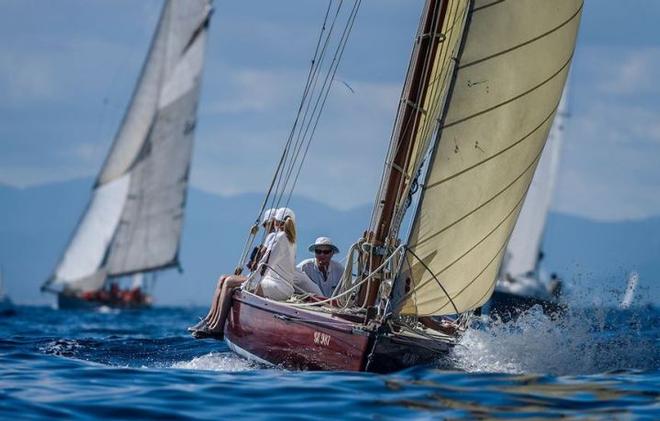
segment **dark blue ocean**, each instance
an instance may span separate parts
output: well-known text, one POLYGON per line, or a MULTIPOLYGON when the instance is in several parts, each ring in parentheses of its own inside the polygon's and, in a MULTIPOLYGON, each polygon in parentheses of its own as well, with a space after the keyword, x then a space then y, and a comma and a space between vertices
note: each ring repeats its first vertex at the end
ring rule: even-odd
POLYGON ((516 322, 469 329, 452 357, 456 369, 449 371, 423 366, 388 375, 338 372, 300 372, 261 367, 232 354, 224 343, 211 340, 198 341, 191 338, 184 329, 205 311, 201 308, 158 308, 146 311, 104 312, 55 311, 47 308, 19 307, 16 316, 0 318, 0 419, 28 419, 61 418, 69 419, 188 418, 219 420, 230 417, 306 419, 327 418, 375 419, 514 418, 660 419, 660 311, 649 307, 626 310, 595 308, 576 311, 560 321, 553 321, 534 311, 516 322))

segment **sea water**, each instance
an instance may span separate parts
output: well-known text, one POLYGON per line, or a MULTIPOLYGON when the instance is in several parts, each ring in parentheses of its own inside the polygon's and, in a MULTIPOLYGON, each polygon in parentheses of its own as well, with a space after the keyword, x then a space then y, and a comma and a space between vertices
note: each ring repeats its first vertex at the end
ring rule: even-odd
POLYGON ((660 419, 660 311, 651 307, 632 307, 625 310, 587 307, 571 311, 559 320, 551 319, 535 308, 514 322, 477 323, 467 331, 452 355, 455 370, 418 367, 387 375, 340 372, 301 372, 261 366, 234 355, 222 341, 192 339, 184 329, 205 312, 203 308, 157 308, 145 311, 60 311, 36 307, 18 307, 17 315, 0 319, 0 419, 194 418, 219 420, 231 417, 305 419, 324 417, 361 419, 524 418, 585 417, 589 419, 660 419))

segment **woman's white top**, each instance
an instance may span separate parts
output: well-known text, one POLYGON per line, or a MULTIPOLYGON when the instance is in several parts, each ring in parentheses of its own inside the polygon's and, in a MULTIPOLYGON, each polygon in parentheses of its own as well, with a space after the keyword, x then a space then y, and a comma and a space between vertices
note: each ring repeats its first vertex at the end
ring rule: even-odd
POLYGON ((262 278, 261 264, 266 263, 266 259, 270 250, 271 244, 277 232, 272 232, 267 234, 265 238, 263 243, 264 251, 260 260, 257 264, 255 271, 249 274, 249 282, 246 282, 241 285, 241 289, 252 291, 260 282, 262 278))
POLYGON ((295 243, 290 243, 284 231, 280 231, 275 233, 270 242, 267 246, 267 250, 261 262, 267 264, 267 268, 261 281, 262 289, 266 297, 278 300, 286 300, 294 293, 293 283, 296 278, 295 257, 295 243))
POLYGON ((278 280, 285 281, 290 283, 293 279, 295 274, 295 243, 290 243, 284 231, 278 231, 273 237, 267 246, 267 250, 262 261, 268 265, 263 277, 271 277, 278 280))

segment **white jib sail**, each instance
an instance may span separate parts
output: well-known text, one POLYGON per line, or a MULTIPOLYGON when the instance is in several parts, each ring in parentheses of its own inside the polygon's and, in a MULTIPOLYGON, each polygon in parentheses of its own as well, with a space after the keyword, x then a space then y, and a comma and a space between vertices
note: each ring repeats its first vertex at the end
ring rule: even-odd
POLYGON ((100 287, 108 276, 142 272, 176 265, 185 201, 200 85, 208 27, 211 11, 210 0, 170 0, 165 3, 152 44, 131 102, 105 163, 101 170, 89 206, 52 277, 47 283, 78 291, 92 290, 100 287))

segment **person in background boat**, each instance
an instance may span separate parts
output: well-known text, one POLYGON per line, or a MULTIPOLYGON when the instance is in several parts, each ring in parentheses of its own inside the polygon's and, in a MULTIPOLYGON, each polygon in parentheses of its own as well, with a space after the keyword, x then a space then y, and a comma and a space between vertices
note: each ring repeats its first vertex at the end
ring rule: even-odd
POLYGON ((296 239, 295 215, 290 208, 279 208, 275 218, 278 229, 272 240, 266 255, 259 264, 266 269, 257 289, 257 294, 275 300, 284 301, 291 297, 296 291, 318 295, 322 293, 316 284, 305 274, 295 267, 296 239))
MULTIPOLYGON (((207 315, 203 318, 195 325, 188 328, 192 333, 195 338, 216 337, 222 337, 222 328, 218 327, 224 325, 224 320, 227 316, 222 317, 222 302, 232 295, 229 292, 243 283, 248 278, 236 272, 234 275, 222 275, 218 280, 214 295, 211 301, 211 306, 207 315), (220 325, 220 319, 223 319, 222 325, 220 325)), ((251 261, 256 260, 259 255, 263 256, 271 242, 276 232, 275 216, 277 209, 267 209, 262 216, 262 225, 267 234, 263 245, 256 247, 247 266, 252 272, 259 264, 251 261)))
POLYGON ((339 248, 335 246, 330 238, 326 237, 318 237, 315 242, 308 247, 308 251, 315 253, 315 258, 310 258, 303 261, 298 264, 297 268, 303 272, 321 289, 322 293, 325 297, 331 297, 335 289, 340 281, 344 271, 343 265, 332 259, 333 255, 339 252, 339 248))

